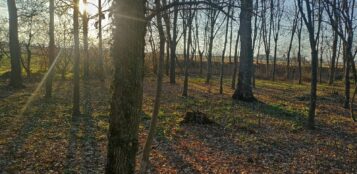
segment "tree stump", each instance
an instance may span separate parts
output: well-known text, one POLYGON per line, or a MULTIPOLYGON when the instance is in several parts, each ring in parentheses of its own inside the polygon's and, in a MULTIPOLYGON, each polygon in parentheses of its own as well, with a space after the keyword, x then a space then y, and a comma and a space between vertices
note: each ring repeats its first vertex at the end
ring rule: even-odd
POLYGON ((202 124, 200 125, 207 124, 215 124, 215 122, 209 119, 206 114, 199 111, 192 111, 190 112, 186 112, 186 113, 183 120, 179 123, 184 124, 202 124))

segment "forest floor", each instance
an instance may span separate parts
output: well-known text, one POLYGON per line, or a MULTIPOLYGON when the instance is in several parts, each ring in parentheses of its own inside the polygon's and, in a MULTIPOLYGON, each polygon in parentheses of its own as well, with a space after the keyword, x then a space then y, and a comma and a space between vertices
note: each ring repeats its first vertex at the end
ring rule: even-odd
MULTIPOLYGON (((332 87, 325 84, 319 84, 316 117, 317 130, 307 130, 305 126, 308 111, 309 93, 309 84, 300 85, 288 82, 277 82, 258 80, 254 91, 256 98, 261 102, 251 103, 239 102, 233 103, 231 97, 233 92, 230 88, 230 79, 225 79, 224 94, 219 94, 218 80, 214 79, 210 85, 204 84, 204 78, 196 77, 190 77, 189 86, 189 97, 185 98, 181 97, 182 82, 179 78, 177 85, 171 85, 165 77, 163 85, 162 102, 159 118, 159 124, 150 159, 151 163, 151 173, 220 173, 224 174, 233 173, 357 173, 357 127, 350 117, 348 110, 343 109, 343 90, 342 83, 332 87), (207 125, 179 124, 185 113, 192 110, 197 110, 207 114, 209 118, 215 121, 218 125, 207 125)), ((49 100, 43 99, 41 90, 39 95, 31 96, 38 83, 34 82, 26 84, 27 88, 14 91, 0 85, 0 173, 103 173, 105 167, 110 93, 108 87, 98 80, 92 80, 82 85, 82 115, 72 118, 71 114, 72 88, 71 81, 57 81, 54 86, 54 97, 49 100), (30 97, 32 102, 28 103, 30 97)), ((139 140, 142 147, 146 137, 151 115, 155 92, 155 77, 146 77, 144 91, 144 112, 140 126, 139 140)))

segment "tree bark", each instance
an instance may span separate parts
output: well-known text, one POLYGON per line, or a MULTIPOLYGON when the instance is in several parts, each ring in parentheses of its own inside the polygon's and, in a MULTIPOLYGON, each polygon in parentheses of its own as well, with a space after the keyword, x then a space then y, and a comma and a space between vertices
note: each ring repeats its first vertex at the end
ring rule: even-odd
POLYGON ((295 33, 297 28, 299 13, 296 6, 295 4, 295 10, 296 8, 295 15, 293 22, 293 26, 292 27, 290 40, 287 54, 287 62, 286 75, 286 79, 289 80, 290 78, 290 55, 292 47, 292 45, 295 33))
MULTIPOLYGON (((85 10, 84 10, 82 15, 83 31, 83 39, 84 55, 83 60, 84 58, 84 67, 83 78, 86 80, 88 80, 89 76, 89 59, 88 42, 88 12, 85 10)), ((87 0, 83 0, 83 4, 86 5, 87 5, 87 0)))
MULTIPOLYGON (((162 86, 163 72, 164 61, 165 51, 165 36, 162 24, 162 16, 160 12, 158 12, 156 17, 157 21, 157 25, 159 33, 160 43, 160 50, 157 77, 156 88, 156 92, 155 99, 150 127, 148 135, 143 149, 143 153, 140 166, 140 173, 143 174, 147 173, 147 170, 149 162, 149 157, 150 155, 152 142, 155 134, 156 133, 157 119, 159 112, 162 86)), ((156 8, 156 9, 160 9, 161 5, 160 0, 155 0, 156 8)))
POLYGON ((72 112, 73 116, 79 116, 80 112, 80 88, 79 83, 80 79, 79 75, 80 71, 79 63, 80 59, 79 38, 79 0, 74 0, 74 6, 73 19, 73 23, 74 43, 74 60, 73 75, 74 73, 73 82, 74 86, 73 95, 73 101, 72 112))
MULTIPOLYGON (((178 11, 178 7, 176 6, 175 5, 174 10, 173 28, 171 43, 170 41, 170 45, 171 47, 170 64, 170 82, 171 84, 175 84, 176 82, 176 51, 177 29, 178 11)), ((176 0, 175 1, 176 3, 176 0)))
POLYGON ((113 2, 113 26, 113 42, 111 52, 113 61, 114 71, 112 85, 112 96, 110 114, 107 157, 106 174, 133 174, 135 171, 135 159, 138 146, 138 137, 139 119, 141 112, 143 92, 144 48, 145 42, 144 42, 146 22, 145 19, 145 0, 119 0, 113 2))
POLYGON ((8 9, 9 15, 9 44, 11 60, 11 70, 9 86, 13 87, 14 88, 22 88, 23 86, 22 82, 21 65, 20 63, 21 59, 21 48, 19 43, 18 34, 18 18, 16 5, 15 0, 7 0, 8 9))
POLYGON ((253 54, 252 43, 252 29, 251 22, 253 6, 253 0, 241 0, 241 7, 242 5, 240 16, 240 29, 239 29, 241 37, 241 49, 240 58, 239 77, 238 81, 237 88, 232 96, 234 100, 253 101, 257 100, 253 97, 252 84, 251 86, 252 79, 253 54))
POLYGON ((301 37, 302 31, 303 21, 301 18, 300 22, 300 26, 298 30, 298 55, 297 53, 298 58, 298 62, 299 78, 298 83, 301 84, 302 84, 302 64, 301 60, 302 62, 301 51, 301 37))
POLYGON ((45 96, 45 98, 51 98, 52 96, 52 85, 54 74, 54 68, 51 68, 55 58, 55 49, 54 30, 54 11, 55 9, 54 4, 54 0, 50 0, 50 4, 49 9, 50 14, 49 33, 49 47, 48 60, 49 58, 48 69, 49 73, 46 81, 45 96))
POLYGON ((98 18, 99 16, 98 23, 98 44, 99 50, 98 69, 100 78, 104 81, 106 75, 104 69, 104 64, 103 47, 102 24, 103 15, 104 15, 102 11, 102 0, 98 0, 98 18))
MULTIPOLYGON (((223 94, 223 85, 224 71, 224 67, 225 63, 224 62, 226 50, 228 40, 228 36, 229 22, 230 21, 228 17, 227 16, 225 35, 224 45, 221 58, 221 62, 220 75, 220 91, 219 89, 220 94, 223 94)), ((231 10, 230 4, 229 3, 228 12, 226 13, 230 14, 230 10, 231 10)), ((231 3, 231 1, 228 2, 231 3)))
POLYGON ((237 76, 238 66, 238 47, 240 36, 239 32, 240 34, 239 30, 238 32, 235 45, 234 63, 234 66, 232 78, 231 88, 234 89, 235 89, 237 76))
POLYGON ((314 129, 315 127, 315 114, 316 104, 317 92, 316 94, 317 88, 317 77, 318 63, 318 59, 317 40, 319 36, 321 23, 322 20, 321 15, 322 8, 321 7, 320 1, 317 1, 318 8, 315 7, 316 3, 311 3, 310 0, 305 0, 305 6, 303 5, 302 0, 298 0, 298 5, 300 13, 305 24, 308 30, 310 44, 311 52, 311 81, 310 98, 310 102, 308 120, 308 128, 310 129, 314 129), (315 23, 316 19, 314 18, 316 12, 319 13, 318 18, 318 27, 319 28, 315 29, 315 23), (304 9, 303 11, 304 6, 306 9, 306 15, 304 9))

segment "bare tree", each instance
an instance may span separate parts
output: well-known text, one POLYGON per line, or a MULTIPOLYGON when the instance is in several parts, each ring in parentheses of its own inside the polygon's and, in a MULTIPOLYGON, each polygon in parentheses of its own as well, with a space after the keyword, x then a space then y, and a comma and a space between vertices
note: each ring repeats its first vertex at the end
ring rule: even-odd
POLYGON ((322 5, 321 0, 316 0, 318 1, 313 0, 298 0, 298 5, 300 13, 308 31, 311 51, 311 80, 310 103, 308 119, 308 126, 311 130, 315 128, 315 115, 316 103, 317 93, 316 95, 317 87, 317 76, 318 60, 318 56, 317 41, 319 37, 320 33, 321 20, 322 14, 322 5), (306 3, 303 5, 303 1, 306 3), (315 28, 316 24, 318 28, 315 28))
MULTIPOLYGON (((226 19, 226 27, 225 34, 224 45, 221 58, 221 62, 220 75, 220 94, 223 94, 223 83, 224 71, 224 67, 225 63, 224 62, 226 51, 227 44, 228 40, 228 32, 230 19, 228 16, 226 19)), ((231 1, 229 1, 228 9, 228 13, 229 15, 232 7, 231 6, 231 1)))
POLYGON ((275 16, 275 21, 273 21, 273 30, 274 36, 273 34, 274 44, 274 48, 273 65, 272 80, 275 81, 276 68, 277 50, 277 46, 279 35, 280 30, 281 26, 281 20, 284 13, 284 0, 277 0, 276 9, 274 14, 275 16))
MULTIPOLYGON (((353 28, 354 8, 349 8, 355 6, 355 0, 350 1, 344 0, 340 0, 336 2, 332 2, 324 0, 324 5, 331 22, 331 24, 335 32, 339 35, 341 40, 343 41, 344 49, 345 55, 344 53, 345 61, 345 94, 344 107, 349 109, 350 103, 349 105, 350 99, 350 69, 354 64, 352 49, 353 41, 353 28), (339 23, 336 19, 333 13, 337 13, 341 19, 342 23, 339 23), (341 8, 337 8, 339 3, 341 8)), ((354 73, 355 80, 356 82, 356 73, 354 73)))
POLYGON ((268 29, 268 25, 266 21, 266 14, 268 10, 267 2, 266 1, 268 0, 263 0, 262 4, 262 8, 263 8, 261 12, 262 20, 262 27, 263 33, 262 31, 263 37, 263 41, 266 57, 266 77, 268 77, 270 72, 269 64, 270 56, 271 38, 273 23, 274 19, 274 15, 273 0, 271 0, 270 5, 270 15, 269 32, 268 29))
MULTIPOLYGON (((184 27, 183 31, 184 37, 184 70, 184 85, 183 89, 182 96, 187 96, 188 94, 188 70, 190 62, 190 53, 191 49, 190 47, 192 43, 192 27, 193 19, 195 15, 195 13, 191 10, 191 6, 189 6, 189 10, 186 10, 188 11, 184 18, 183 23, 184 23, 183 27, 184 27), (187 35, 188 33, 188 37, 187 35)), ((182 13, 186 13, 186 11, 182 11, 184 12, 182 13)), ((192 2, 192 0, 188 1, 191 2, 192 2)))
MULTIPOLYGON (((140 166, 140 173, 143 174, 147 173, 147 170, 149 161, 149 157, 151 149, 152 142, 155 134, 156 132, 157 119, 159 112, 162 87, 163 69, 164 64, 165 48, 165 36, 162 23, 162 16, 160 12, 158 12, 156 17, 157 21, 157 25, 159 34, 160 42, 160 49, 158 69, 157 75, 156 90, 155 100, 153 108, 152 118, 151 120, 149 132, 143 149, 143 153, 140 166)), ((161 5, 160 0, 155 0, 156 8, 157 10, 161 8, 161 5)), ((135 163, 135 159, 133 162, 135 163)))
POLYGON ((287 53, 287 62, 286 75, 286 79, 289 80, 290 78, 290 58, 292 46, 293 41, 296 30, 298 26, 299 12, 296 2, 295 0, 294 3, 294 16, 292 25, 291 34, 289 45, 287 53))
POLYGON ((209 8, 208 11, 209 24, 209 28, 210 32, 209 31, 210 36, 209 37, 209 41, 207 63, 207 69, 206 84, 209 84, 212 74, 212 62, 213 52, 212 54, 213 49, 213 45, 214 39, 216 35, 217 32, 215 32, 215 27, 218 17, 220 13, 220 11, 215 8, 209 8))

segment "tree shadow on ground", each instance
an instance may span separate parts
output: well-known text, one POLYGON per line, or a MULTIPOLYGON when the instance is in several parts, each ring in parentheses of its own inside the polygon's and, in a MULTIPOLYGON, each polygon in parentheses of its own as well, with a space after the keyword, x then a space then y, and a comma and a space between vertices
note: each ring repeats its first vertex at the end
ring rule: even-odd
MULTIPOLYGON (((156 149, 169 160, 169 165, 170 165, 175 168, 178 174, 184 174, 188 173, 195 174, 199 174, 200 172, 194 166, 184 159, 184 158, 183 154, 181 154, 173 147, 174 141, 171 141, 165 138, 165 139, 160 140, 159 143, 158 147, 156 149)), ((151 169, 154 170, 158 173, 161 173, 154 168, 151 169)))
POLYGON ((278 105, 272 105, 259 101, 255 102, 249 102, 251 103, 243 102, 234 102, 236 103, 239 112, 239 107, 243 107, 249 110, 254 113, 261 114, 263 115, 261 116, 266 116, 274 118, 280 119, 294 123, 301 126, 305 124, 307 120, 305 115, 302 113, 297 111, 284 109, 284 108, 278 105))
POLYGON ((21 126, 17 131, 11 141, 6 144, 5 147, 8 150, 4 153, 6 154, 1 155, 0 162, 0 171, 4 170, 6 171, 8 167, 11 167, 12 163, 18 160, 17 154, 22 147, 23 147, 26 142, 27 139, 31 136, 33 131, 34 131, 41 126, 41 122, 45 117, 45 112, 48 111, 48 108, 52 108, 56 106, 56 102, 54 100, 50 100, 40 99, 33 102, 32 105, 37 107, 31 107, 31 111, 25 112, 21 115, 17 115, 19 116, 17 117, 23 117, 25 118, 22 125, 21 126))
POLYGON ((92 115, 93 111, 92 104, 92 98, 90 86, 89 82, 85 80, 83 87, 83 98, 82 103, 83 109, 83 113, 77 116, 72 116, 71 127, 68 141, 69 145, 67 151, 67 155, 65 171, 70 173, 73 172, 80 171, 80 173, 96 173, 100 167, 99 166, 99 161, 103 160, 99 151, 98 143, 96 137, 97 126, 94 119, 92 115))

